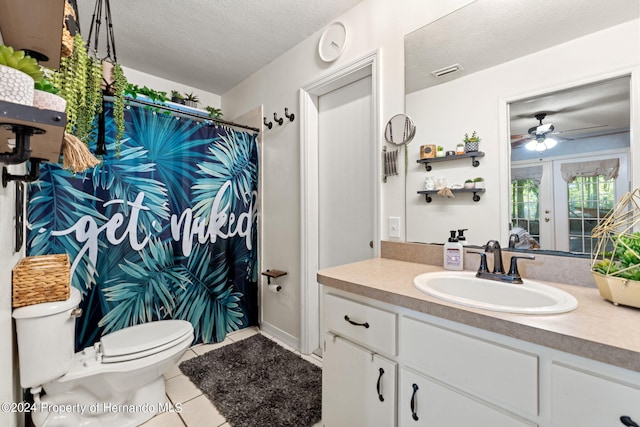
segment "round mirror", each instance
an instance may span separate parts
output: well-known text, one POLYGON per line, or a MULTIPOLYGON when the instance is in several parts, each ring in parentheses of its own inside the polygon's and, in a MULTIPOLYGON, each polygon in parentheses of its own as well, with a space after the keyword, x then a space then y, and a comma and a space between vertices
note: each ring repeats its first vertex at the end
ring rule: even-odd
POLYGON ((390 119, 387 123, 385 131, 385 138, 387 142, 398 146, 407 144, 414 138, 416 130, 415 125, 411 118, 404 114, 397 114, 390 119))

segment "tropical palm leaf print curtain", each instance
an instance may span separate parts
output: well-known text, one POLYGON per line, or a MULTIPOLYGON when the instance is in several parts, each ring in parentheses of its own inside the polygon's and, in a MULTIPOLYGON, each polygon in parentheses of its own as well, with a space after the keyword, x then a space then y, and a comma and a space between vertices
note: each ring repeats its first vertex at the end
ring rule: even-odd
MULTIPOLYGON (((258 156, 255 135, 220 126, 164 114, 157 109, 129 106, 126 112, 126 131, 117 156, 115 143, 108 144, 102 163, 82 174, 73 174, 56 164, 46 163, 41 166, 41 179, 30 186, 27 212, 28 220, 27 250, 29 255, 68 253, 72 262, 72 285, 82 292, 83 315, 76 324, 76 348, 81 349, 98 341, 101 335, 132 325, 162 319, 183 319, 192 322, 195 332, 195 342, 217 342, 223 340, 228 332, 257 324, 257 223, 256 219, 258 156)), ((112 104, 105 104, 107 141, 113 141, 116 132, 111 113, 112 104)))

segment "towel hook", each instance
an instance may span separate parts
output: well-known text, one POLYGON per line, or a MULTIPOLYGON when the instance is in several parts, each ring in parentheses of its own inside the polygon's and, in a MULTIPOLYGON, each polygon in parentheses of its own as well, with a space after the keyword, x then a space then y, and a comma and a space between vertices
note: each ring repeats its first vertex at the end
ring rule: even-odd
POLYGON ((274 121, 278 123, 278 125, 282 125, 284 120, 283 118, 279 118, 278 119, 277 114, 278 113, 274 112, 274 121))
POLYGON ((273 125, 273 123, 271 122, 267 122, 266 116, 265 118, 264 116, 263 121, 264 125, 269 129, 271 129, 273 125))
POLYGON ((286 106, 284 110, 285 112, 285 117, 289 119, 292 123, 293 122, 295 117, 294 113, 289 114, 288 109, 286 106))

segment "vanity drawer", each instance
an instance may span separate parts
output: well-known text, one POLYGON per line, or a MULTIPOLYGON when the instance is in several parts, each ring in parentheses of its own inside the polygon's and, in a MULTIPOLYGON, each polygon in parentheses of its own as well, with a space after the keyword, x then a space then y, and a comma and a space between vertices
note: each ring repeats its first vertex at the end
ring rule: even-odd
POLYGON ((399 328, 399 356, 406 364, 427 375, 508 409, 513 408, 534 416, 538 414, 538 360, 537 356, 409 318, 401 316, 399 328))
POLYGON ((391 355, 396 355, 396 314, 374 307, 327 293, 324 297, 324 322, 327 329, 339 335, 350 339, 374 350, 391 355))
POLYGON ((552 382, 552 390, 551 401, 553 425, 559 427, 585 427, 624 426, 619 417, 627 416, 640 425, 640 384, 632 385, 577 369, 570 366, 554 363, 551 368, 552 382))

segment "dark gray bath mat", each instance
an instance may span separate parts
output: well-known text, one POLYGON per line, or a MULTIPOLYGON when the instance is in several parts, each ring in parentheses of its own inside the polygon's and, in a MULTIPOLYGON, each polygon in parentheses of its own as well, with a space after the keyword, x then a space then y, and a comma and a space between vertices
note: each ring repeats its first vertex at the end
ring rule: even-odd
POLYGON ((181 370, 213 403, 230 424, 235 427, 298 427, 311 426, 321 420, 321 369, 260 334, 245 339, 211 351, 201 356, 180 363, 181 370))

